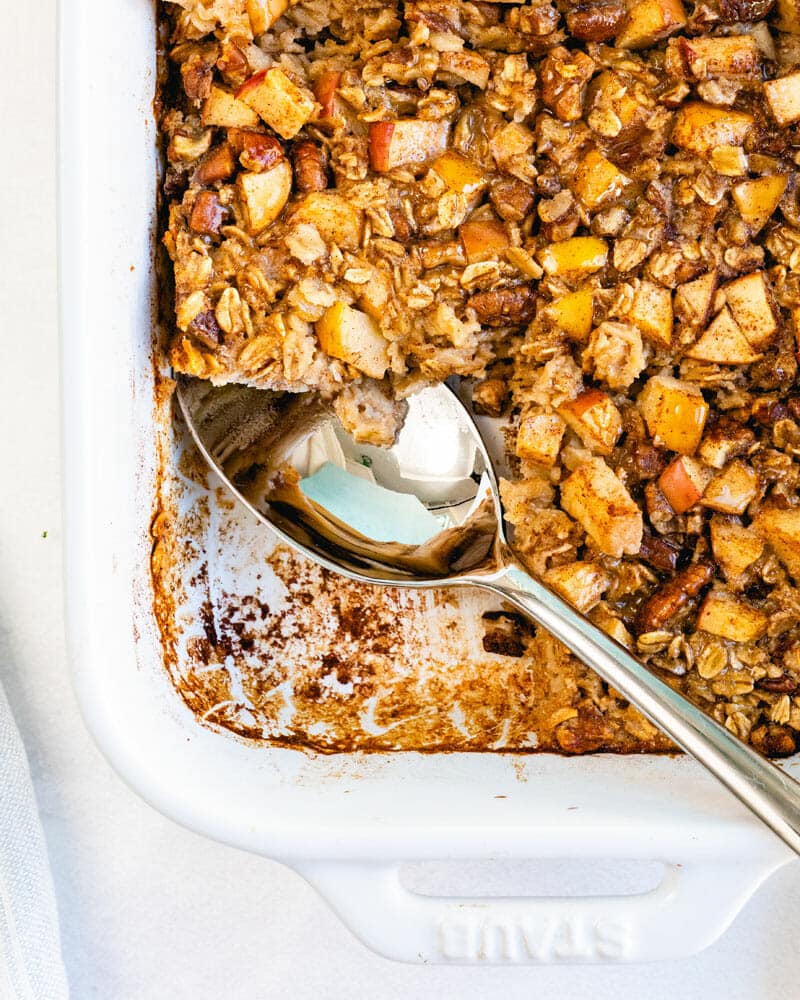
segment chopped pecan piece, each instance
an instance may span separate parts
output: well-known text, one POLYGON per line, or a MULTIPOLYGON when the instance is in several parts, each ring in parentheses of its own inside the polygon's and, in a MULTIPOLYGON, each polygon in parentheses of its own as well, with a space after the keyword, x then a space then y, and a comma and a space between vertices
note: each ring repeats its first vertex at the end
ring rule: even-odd
POLYGON ((489 193, 492 204, 500 217, 507 221, 518 222, 523 220, 532 210, 534 202, 534 196, 530 186, 517 179, 508 177, 501 177, 492 182, 489 193))
POLYGON ((595 69, 595 63, 589 56, 579 50, 571 51, 559 46, 550 50, 541 67, 542 99, 545 105, 552 110, 561 121, 568 122, 575 121, 581 117, 586 87, 595 69))
POLYGON ((277 139, 264 133, 243 129, 233 128, 228 131, 228 139, 234 151, 239 157, 240 162, 245 169, 255 173, 265 172, 271 169, 279 162, 285 158, 283 146, 277 139))
POLYGON ((596 708, 584 710, 579 710, 577 716, 562 723, 555 729, 555 736, 559 747, 564 753, 577 754, 597 751, 603 746, 609 735, 606 721, 596 708))
POLYGON ((216 59, 216 50, 194 52, 181 66, 181 73, 184 90, 189 98, 194 101, 202 101, 209 97, 213 80, 213 70, 216 59))
POLYGON ((297 187, 301 192, 318 191, 325 190, 328 186, 328 178, 326 172, 324 155, 322 149, 312 142, 306 141, 300 143, 294 148, 293 161, 295 172, 295 180, 297 187))
POLYGON ((636 615, 635 626, 636 634, 642 634, 663 628, 669 621, 710 583, 714 575, 713 565, 706 563, 697 563, 687 567, 657 590, 641 607, 636 615))
POLYGON ((208 310, 201 313, 193 320, 188 329, 189 332, 206 346, 212 349, 222 343, 223 337, 223 333, 216 318, 215 310, 208 310))
POLYGON ((505 288, 477 293, 468 300, 468 306, 474 310, 480 323, 490 326, 505 326, 525 324, 531 321, 535 314, 535 295, 530 285, 521 285, 510 288, 505 288))
POLYGON ((226 211, 221 204, 217 194, 208 190, 203 190, 196 197, 189 220, 189 226, 195 232, 205 235, 214 236, 218 234, 226 215, 226 211))
POLYGON ((769 757, 784 757, 792 755, 796 749, 796 735, 788 726, 778 725, 761 725, 752 730, 750 737, 752 745, 761 753, 769 757))
POLYGON ((758 21, 767 16, 775 4, 775 0, 720 0, 719 5, 721 20, 726 23, 758 21))
POLYGON ((762 678, 756 682, 756 687, 773 693, 779 693, 794 694, 800 686, 797 681, 786 673, 782 673, 779 677, 774 678, 770 677, 766 677, 762 678))
POLYGON ((211 150, 199 164, 193 176, 193 183, 200 185, 208 185, 229 179, 235 171, 236 165, 232 150, 228 143, 222 143, 211 150))
POLYGON ((489 378, 474 386, 472 400, 474 409, 477 413, 494 417, 500 417, 509 399, 509 385, 501 378, 489 378))
POLYGON ((642 543, 638 555, 642 559, 657 569, 663 572, 674 572, 677 568, 681 553, 681 549, 667 540, 651 534, 645 533, 642 539, 642 543))
POLYGON ((567 26, 571 35, 579 40, 594 42, 603 42, 613 37, 619 29, 625 14, 625 9, 622 3, 616 2, 603 2, 597 5, 591 4, 582 5, 566 13, 567 26))

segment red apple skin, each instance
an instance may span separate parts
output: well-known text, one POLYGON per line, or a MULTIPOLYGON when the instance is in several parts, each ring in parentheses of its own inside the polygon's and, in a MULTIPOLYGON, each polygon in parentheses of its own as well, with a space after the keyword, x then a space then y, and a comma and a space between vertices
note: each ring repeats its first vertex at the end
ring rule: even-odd
POLYGON ((369 144, 370 164, 373 171, 378 172, 385 172, 389 169, 391 140, 395 129, 395 122, 372 122, 369 127, 369 144))
POLYGON ((686 471, 682 458, 678 458, 669 464, 659 478, 658 484, 676 514, 685 513, 701 499, 702 493, 693 482, 686 471))
POLYGON ((246 94, 255 89, 262 83, 266 76, 267 70, 264 69, 251 76, 244 82, 235 95, 236 99, 242 99, 246 94))
POLYGON ((588 410, 597 405, 604 402, 608 397, 607 393, 597 389, 589 389, 580 393, 575 399, 565 403, 563 408, 568 410, 578 419, 582 417, 588 410))
POLYGON ((315 96, 321 107, 318 117, 321 120, 331 119, 335 113, 335 101, 336 91, 341 81, 341 72, 330 71, 322 74, 317 81, 314 88, 315 96))

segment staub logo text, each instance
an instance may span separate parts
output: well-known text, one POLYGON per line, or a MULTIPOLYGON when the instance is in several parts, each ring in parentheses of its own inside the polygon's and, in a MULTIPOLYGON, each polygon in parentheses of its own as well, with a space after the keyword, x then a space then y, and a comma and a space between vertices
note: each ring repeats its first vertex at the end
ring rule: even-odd
POLYGON ((632 940, 631 927, 618 920, 589 919, 574 915, 527 920, 493 919, 483 915, 460 913, 444 918, 439 925, 439 951, 442 958, 452 961, 470 961, 491 963, 609 961, 624 959, 630 952, 632 940))

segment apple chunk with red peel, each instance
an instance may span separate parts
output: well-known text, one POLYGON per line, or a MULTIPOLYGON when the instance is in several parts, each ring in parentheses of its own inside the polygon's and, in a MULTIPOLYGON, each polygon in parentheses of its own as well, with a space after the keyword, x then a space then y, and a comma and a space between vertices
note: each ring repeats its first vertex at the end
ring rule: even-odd
POLYGON ((577 433, 585 447, 604 456, 610 455, 622 431, 622 420, 620 412, 607 393, 597 389, 590 389, 581 393, 574 399, 564 404, 559 409, 559 413, 569 427, 577 433))
POLYGON ((318 107, 312 93, 304 87, 297 86, 281 68, 274 67, 256 73, 245 82, 235 96, 251 108, 276 132, 285 139, 292 139, 310 119, 318 107))
POLYGON ((593 458, 578 466, 561 486, 561 506, 567 513, 578 521, 600 551, 617 559, 626 554, 635 556, 641 547, 643 528, 642 513, 622 482, 601 458, 593 458))
POLYGON ((321 346, 325 353, 348 363, 371 378, 382 379, 389 365, 388 343, 381 333, 377 322, 365 313, 340 302, 331 306, 316 324, 316 331, 321 346))
POLYGON ((648 430, 655 443, 684 455, 693 455, 700 442, 708 415, 709 408, 700 390, 695 384, 682 381, 666 375, 657 375, 650 378, 637 399, 637 404, 647 425, 648 430))
POLYGON ((203 104, 201 114, 201 120, 204 126, 214 126, 224 128, 254 128, 260 124, 258 115, 253 109, 220 86, 212 85, 210 94, 203 104))
POLYGON ((450 124, 446 121, 432 121, 420 119, 407 119, 403 120, 374 122, 369 125, 369 151, 371 168, 376 172, 387 172, 398 167, 420 164, 439 156, 446 150, 449 136, 450 124))
POLYGON ((744 526, 735 520, 716 515, 711 518, 710 529, 711 543, 715 561, 721 568, 728 582, 733 586, 738 586, 745 572, 764 552, 764 542, 753 528, 744 526))
POLYGON ((683 514, 696 505, 701 499, 711 474, 701 463, 688 456, 680 456, 672 461, 662 473, 658 481, 658 485, 676 514, 683 514))
POLYGON ((767 615, 746 602, 723 590, 712 590, 705 599, 699 611, 697 622, 697 628, 722 638, 737 642, 747 642, 759 640, 767 631, 769 620, 767 615))
POLYGON ((743 514, 758 492, 759 480, 757 473, 749 466, 739 461, 733 461, 718 475, 711 480, 704 493, 702 502, 704 506, 721 513, 738 515, 743 514))
POLYGON ((784 510, 776 508, 762 508, 753 519, 752 527, 770 546, 795 582, 800 582, 800 508, 791 508, 784 510))
POLYGON ((318 120, 325 121, 335 118, 336 108, 336 93, 341 81, 342 73, 338 71, 328 71, 321 74, 313 86, 316 99, 320 106, 320 110, 318 114, 318 120))
POLYGON ((292 170, 288 161, 282 160, 269 170, 260 173, 248 172, 241 173, 236 180, 238 194, 244 212, 246 228, 251 235, 261 234, 280 214, 288 200, 292 185, 292 170))

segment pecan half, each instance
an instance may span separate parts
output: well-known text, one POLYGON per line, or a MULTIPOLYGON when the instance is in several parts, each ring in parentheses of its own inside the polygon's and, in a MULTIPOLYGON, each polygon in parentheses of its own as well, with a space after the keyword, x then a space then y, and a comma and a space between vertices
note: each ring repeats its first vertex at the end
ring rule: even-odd
POLYGON ((698 595, 704 587, 710 583, 714 575, 714 567, 708 563, 696 563, 677 573, 675 577, 660 587, 639 609, 634 624, 637 635, 663 628, 690 600, 698 595))
POLYGON ((638 554, 639 558, 647 562, 655 568, 664 572, 674 572, 677 568, 681 553, 681 549, 672 543, 660 537, 645 533, 642 538, 642 543, 638 554))
POLYGON ((780 725, 762 725, 753 729, 750 735, 750 740, 755 749, 769 757, 786 757, 794 753, 796 749, 796 737, 794 733, 789 727, 780 725))
POLYGON ((328 186, 328 182, 323 151, 311 141, 303 141, 294 148, 293 159, 296 185, 299 191, 306 192, 325 190, 328 186))
POLYGON ((611 2, 592 5, 580 6, 566 14, 566 20, 569 31, 572 36, 583 41, 600 42, 606 41, 617 33, 625 14, 625 7, 620 3, 611 2))
POLYGON ((489 326, 497 326, 516 325, 530 322, 535 314, 535 296, 530 285, 512 287, 477 293, 468 300, 468 306, 474 310, 480 322, 489 326))

